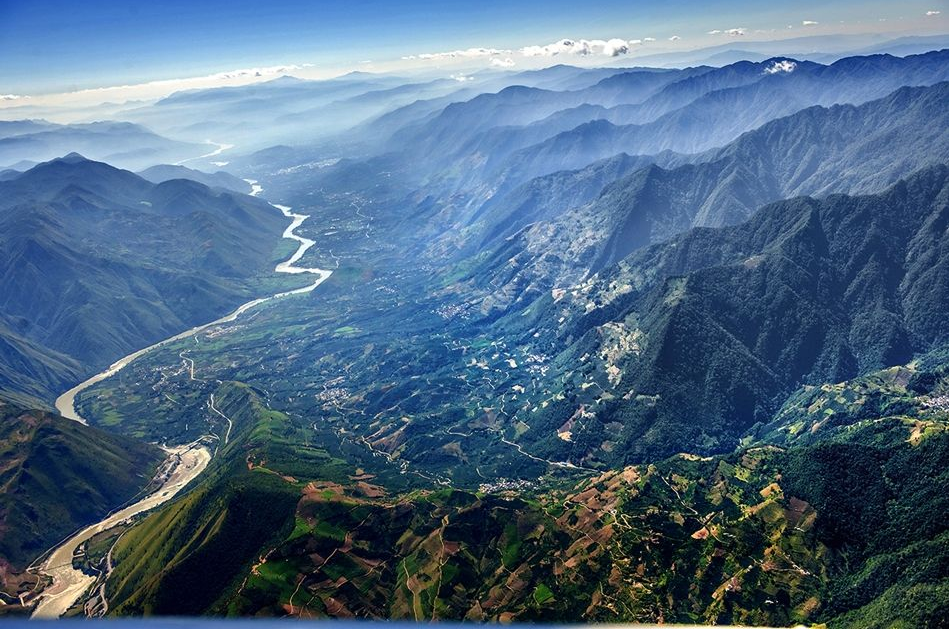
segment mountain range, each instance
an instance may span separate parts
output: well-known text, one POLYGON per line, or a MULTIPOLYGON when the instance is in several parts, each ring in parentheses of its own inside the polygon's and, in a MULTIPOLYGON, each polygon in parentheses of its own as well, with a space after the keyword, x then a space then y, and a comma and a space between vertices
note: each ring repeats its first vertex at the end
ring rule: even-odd
POLYGON ((949 195, 949 170, 942 165, 922 170, 880 194, 855 197, 832 195, 820 200, 804 197, 768 205, 739 226, 715 229, 699 228, 633 254, 597 277, 563 292, 559 300, 548 294, 529 307, 546 311, 537 318, 553 323, 555 332, 540 334, 548 343, 533 343, 538 351, 556 352, 569 394, 534 417, 529 434, 551 451, 582 461, 587 455, 617 463, 655 459, 682 451, 704 454, 731 449, 758 424, 767 423, 787 396, 800 385, 840 381, 896 364, 946 344, 946 267, 940 243, 949 195), (623 426, 617 435, 609 425, 623 426), (600 446, 610 441, 609 454, 600 446))
MULTIPOLYGON (((471 274, 474 282, 495 287, 491 307, 502 306, 525 290, 537 292, 579 281, 646 245, 664 240, 695 226, 717 227, 742 221, 767 202, 803 194, 824 195, 834 192, 860 193, 880 190, 919 168, 943 162, 949 151, 944 102, 949 95, 949 82, 926 88, 903 88, 882 99, 857 106, 814 107, 771 122, 694 162, 667 169, 655 164, 637 168, 651 161, 676 162, 675 156, 631 160, 632 172, 604 186, 596 198, 575 197, 579 206, 547 203, 547 197, 527 198, 528 186, 486 206, 467 230, 483 260, 471 274), (512 257, 519 261, 515 269, 500 263, 512 257), (476 237, 487 232, 492 240, 476 237)), ((584 174, 565 173, 548 177, 549 182, 573 178, 591 180, 584 174)), ((602 164, 587 167, 595 172, 602 164)))
POLYGON ((880 98, 903 86, 925 86, 949 79, 946 69, 949 50, 900 58, 887 55, 846 58, 828 66, 785 58, 773 58, 755 63, 742 61, 720 68, 700 67, 660 72, 635 70, 607 77, 591 87, 573 91, 553 91, 517 86, 447 106, 431 119, 402 128, 388 144, 389 150, 410 155, 413 163, 423 162, 429 170, 447 169, 449 178, 460 177, 466 186, 488 185, 490 190, 512 185, 559 170, 575 169, 622 152, 642 156, 668 150, 683 153, 697 153, 720 146, 769 121, 815 105, 856 104, 880 98))
POLYGON ((208 152, 207 148, 197 143, 172 140, 154 133, 148 129, 132 123, 111 121, 67 124, 55 124, 40 120, 6 122, 0 125, 0 165, 10 167, 29 166, 56 158, 72 152, 78 152, 122 168, 139 169, 149 166, 197 157, 208 152))
POLYGON ((941 39, 904 40, 907 56, 875 53, 876 40, 858 37, 804 56, 778 53, 820 38, 696 51, 690 67, 569 67, 451 76, 354 73, 322 81, 283 78, 241 86, 179 92, 153 102, 109 107, 119 121, 62 125, 35 119, 0 123, 0 243, 0 616, 28 613, 56 577, 35 561, 62 537, 151 492, 169 445, 204 449, 211 461, 184 490, 81 545, 72 563, 96 579, 96 590, 66 602, 67 615, 339 618, 855 627, 942 627, 949 609, 946 476, 949 426, 949 50, 927 50, 941 39), (73 404, 88 426, 47 412, 56 396, 142 347, 137 358, 78 392, 73 404), (319 268, 333 271, 314 290, 295 290, 319 268), (252 302, 239 316, 178 336, 252 302))

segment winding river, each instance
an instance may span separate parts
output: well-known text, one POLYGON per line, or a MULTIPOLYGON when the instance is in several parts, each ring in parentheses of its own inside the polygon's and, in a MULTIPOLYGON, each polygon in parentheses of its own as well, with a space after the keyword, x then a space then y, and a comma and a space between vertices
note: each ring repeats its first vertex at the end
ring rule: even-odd
POLYGON ((206 139, 205 144, 218 147, 217 148, 208 153, 201 155, 185 159, 175 163, 174 165, 182 165, 186 163, 198 160, 206 159, 217 156, 226 151, 234 147, 234 145, 214 142, 206 139))
MULTIPOLYGON (((169 500, 202 472, 211 460, 211 453, 197 442, 167 450, 169 457, 163 469, 161 485, 158 489, 140 500, 83 529, 53 549, 38 571, 50 577, 53 582, 40 596, 38 605, 32 614, 33 618, 56 618, 67 612, 97 580, 72 567, 72 559, 79 547, 93 536, 137 515, 156 507, 169 500)), ((316 276, 313 282, 302 287, 247 302, 226 316, 195 327, 125 356, 100 373, 93 376, 59 396, 55 402, 57 412, 67 418, 86 424, 86 420, 77 411, 75 405, 76 396, 86 389, 112 376, 141 356, 173 342, 192 336, 212 327, 235 320, 243 313, 264 303, 292 295, 311 292, 331 275, 330 270, 295 266, 307 251, 316 242, 298 235, 294 232, 309 216, 292 212, 290 207, 271 204, 292 221, 282 236, 300 243, 294 253, 286 260, 276 265, 274 272, 292 274, 310 274, 316 276)), ((263 189, 255 180, 246 180, 252 189, 250 195, 257 197, 263 189)))

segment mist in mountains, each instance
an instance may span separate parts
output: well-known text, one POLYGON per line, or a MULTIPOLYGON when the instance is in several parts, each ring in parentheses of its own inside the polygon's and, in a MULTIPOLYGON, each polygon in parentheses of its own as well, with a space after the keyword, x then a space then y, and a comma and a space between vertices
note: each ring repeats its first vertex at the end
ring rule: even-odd
POLYGON ((631 41, 565 40, 546 46, 405 54, 405 68, 314 79, 267 75, 225 86, 177 91, 152 100, 73 107, 24 104, 0 111, 0 289, 0 615, 236 616, 545 622, 619 622, 851 627, 943 626, 949 587, 944 485, 949 429, 949 38, 929 32, 887 39, 854 33, 754 41, 739 28, 706 32, 735 41, 686 51, 668 35, 654 54, 630 54, 631 41), (551 52, 577 48, 602 54, 573 66, 551 52), (132 515, 117 524, 106 517, 123 504, 132 515), (300 271, 319 272, 320 284, 303 286, 300 271))

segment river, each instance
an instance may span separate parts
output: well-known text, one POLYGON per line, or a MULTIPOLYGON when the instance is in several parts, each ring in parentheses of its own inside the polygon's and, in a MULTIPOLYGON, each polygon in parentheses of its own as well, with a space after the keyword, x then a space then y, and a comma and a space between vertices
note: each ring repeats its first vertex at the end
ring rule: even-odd
POLYGON ((210 145, 218 147, 217 148, 208 153, 201 155, 185 159, 175 163, 176 166, 190 162, 214 157, 234 147, 234 145, 214 142, 206 139, 205 144, 210 145))
MULTIPOLYGON (((157 490, 136 502, 83 529, 52 550, 38 571, 52 578, 52 583, 41 595, 32 618, 57 618, 67 611, 96 582, 96 578, 72 567, 72 559, 77 549, 91 537, 126 520, 158 506, 169 500, 202 472, 211 460, 210 451, 196 443, 167 450, 169 457, 165 465, 167 476, 157 490)), ((269 301, 312 291, 331 275, 330 270, 295 266, 307 251, 316 242, 298 235, 294 232, 309 216, 292 212, 290 207, 272 204, 292 222, 283 233, 283 237, 298 242, 298 247, 288 259, 276 265, 274 272, 292 274, 311 274, 317 276, 313 282, 302 287, 249 301, 227 315, 208 323, 197 326, 127 355, 114 363, 106 369, 60 395, 55 402, 56 411, 66 418, 86 424, 86 420, 75 409, 75 399, 80 392, 115 374, 138 358, 165 345, 194 335, 212 327, 235 320, 246 311, 269 301)), ((251 196, 258 196, 263 189, 256 181, 246 180, 252 187, 251 196)))
POLYGON ((157 490, 141 500, 110 515, 101 521, 85 528, 52 551, 40 571, 53 578, 53 582, 42 594, 38 605, 32 614, 32 618, 57 618, 63 614, 98 580, 72 567, 72 559, 77 549, 92 537, 169 500, 205 469, 211 458, 209 450, 195 443, 168 450, 170 456, 165 468, 171 470, 166 479, 157 490))

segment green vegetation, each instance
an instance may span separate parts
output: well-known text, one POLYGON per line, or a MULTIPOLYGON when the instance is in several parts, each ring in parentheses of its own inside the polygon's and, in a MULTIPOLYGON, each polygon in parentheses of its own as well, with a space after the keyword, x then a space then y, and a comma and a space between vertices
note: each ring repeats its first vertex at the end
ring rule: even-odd
MULTIPOLYGON (((514 328, 537 354, 558 355, 552 366, 564 384, 562 396, 531 396, 531 406, 548 401, 546 408, 526 414, 531 429, 518 441, 545 458, 569 460, 596 468, 657 459, 682 451, 708 455, 731 451, 739 441, 771 422, 785 400, 803 384, 837 382, 910 361, 914 355, 934 350, 949 341, 947 297, 941 293, 948 264, 930 229, 941 214, 949 180, 948 167, 938 166, 923 170, 884 193, 862 197, 835 196, 821 201, 804 198, 768 205, 743 224, 716 230, 699 229, 638 252, 554 301, 549 295, 535 300, 544 309, 538 342, 530 341, 537 327, 514 328), (563 427, 570 426, 570 441, 557 437, 563 427)), ((875 408, 871 400, 867 413, 897 414, 896 408, 875 408)), ((509 328, 515 326, 516 312, 498 322, 509 328)), ((842 402, 833 401, 824 408, 831 413, 842 402)))
MULTIPOLYGON (((788 490, 807 499, 818 511, 817 531, 820 539, 829 549, 829 581, 822 616, 827 619, 872 618, 877 627, 912 618, 923 618, 939 610, 938 599, 922 602, 913 614, 904 614, 905 608, 895 602, 911 592, 935 592, 949 587, 949 527, 942 516, 949 507, 949 500, 942 489, 949 478, 943 463, 949 455, 949 433, 944 432, 917 445, 908 443, 906 426, 891 422, 889 426, 872 426, 857 432, 847 442, 822 444, 792 451, 787 458, 786 471, 788 490), (879 445, 864 446, 868 431, 879 445)), ((835 624, 847 626, 843 619, 835 624)))
POLYGON ((82 378, 105 367, 118 358, 188 328, 211 321, 258 295, 258 282, 272 275, 271 257, 287 220, 264 202, 178 178, 155 185, 131 173, 74 154, 36 166, 18 177, 0 183, 0 267, 11 270, 0 282, 4 308, 0 320, 0 390, 50 400, 82 378))
POLYGON ((553 592, 544 584, 540 582, 536 587, 533 593, 533 598, 538 605, 542 605, 547 602, 552 600, 554 596, 553 592))
MULTIPOLYGON (((341 474, 341 462, 335 462, 324 453, 304 446, 294 439, 295 430, 283 414, 269 410, 251 389, 238 383, 224 383, 215 390, 219 408, 235 421, 228 445, 220 448, 198 487, 144 519, 121 539, 115 550, 117 566, 109 581, 115 614, 191 615, 224 610, 221 595, 239 588, 249 571, 256 575, 257 568, 252 567, 266 551, 267 544, 287 536, 293 538, 310 533, 341 541, 346 532, 327 525, 312 528, 299 518, 294 519, 294 506, 312 474, 324 478, 341 474), (214 571, 214 579, 208 579, 208 569, 214 571)), ((264 580, 274 581, 289 576, 263 572, 264 580)))
POLYGON ((0 590, 16 594, 22 571, 35 559, 59 541, 84 525, 94 522, 146 489, 164 456, 158 448, 80 424, 42 411, 27 410, 0 401, 0 560, 5 568, 0 577, 0 590))
MULTIPOLYGON (((153 441, 205 439, 217 455, 205 476, 187 493, 134 526, 117 547, 119 565, 109 581, 113 613, 557 621, 571 620, 764 624, 927 624, 942 614, 946 568, 942 461, 947 460, 946 257, 941 245, 949 171, 932 166, 883 193, 862 197, 797 198, 766 207, 740 225, 678 233, 694 225, 728 225, 744 219, 763 201, 837 185, 878 189, 923 156, 916 146, 894 152, 900 167, 879 165, 882 140, 907 130, 945 98, 945 87, 905 90, 877 104, 802 112, 682 168, 644 168, 641 158, 624 158, 519 188, 504 207, 461 194, 444 204, 363 163, 334 174, 276 177, 282 199, 320 218, 302 229, 320 243, 306 256, 336 272, 317 292, 294 297, 150 354, 81 396, 82 413, 112 431, 153 441), (819 164, 809 160, 830 136, 837 142, 819 164)), ((940 148, 942 126, 932 123, 918 140, 940 148)))
POLYGON ((776 451, 756 450, 718 467, 715 461, 676 459, 651 468, 605 473, 565 492, 542 493, 534 503, 491 495, 480 498, 457 491, 449 501, 431 494, 399 500, 365 500, 350 487, 328 499, 321 494, 305 494, 296 517, 348 531, 345 539, 332 539, 316 532, 300 534, 300 525, 266 560, 283 565, 267 573, 268 579, 252 579, 228 604, 232 614, 276 613, 279 608, 302 617, 364 615, 381 618, 445 618, 542 620, 587 619, 784 623, 813 619, 822 581, 820 559, 822 550, 813 533, 814 513, 803 502, 785 499, 778 488, 763 492, 777 472, 776 451), (782 601, 764 613, 757 597, 772 596, 782 601), (740 479, 734 470, 756 470, 753 484, 740 479), (557 516, 555 506, 570 503, 571 509, 557 516), (720 587, 723 582, 735 585, 730 595, 720 587), (274 574, 286 574, 284 582, 274 582, 274 574))
POLYGON ((939 464, 949 453, 949 431, 914 444, 908 437, 913 427, 896 420, 825 442, 793 448, 755 447, 724 458, 675 457, 661 463, 604 473, 566 490, 539 492, 531 502, 491 495, 477 496, 455 491, 422 492, 394 500, 366 500, 351 483, 329 492, 306 491, 297 508, 297 526, 271 553, 244 588, 227 599, 231 614, 289 613, 303 617, 365 615, 378 618, 467 618, 471 619, 659 621, 780 625, 825 622, 833 626, 890 626, 889 622, 937 618, 943 607, 937 594, 945 588, 947 533, 940 504, 946 473, 939 464), (909 613, 902 595, 917 604, 909 613), (886 481, 874 486, 879 473, 886 481))

